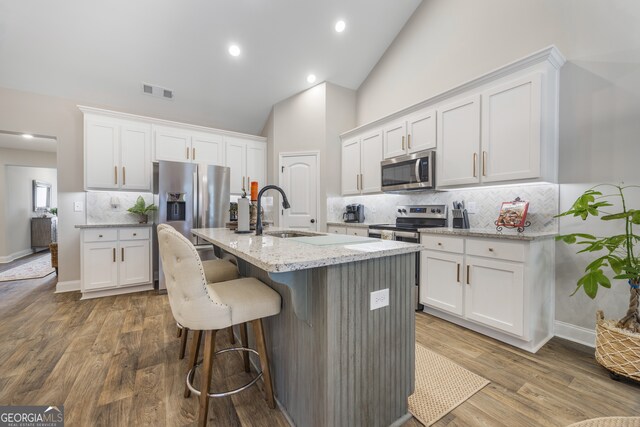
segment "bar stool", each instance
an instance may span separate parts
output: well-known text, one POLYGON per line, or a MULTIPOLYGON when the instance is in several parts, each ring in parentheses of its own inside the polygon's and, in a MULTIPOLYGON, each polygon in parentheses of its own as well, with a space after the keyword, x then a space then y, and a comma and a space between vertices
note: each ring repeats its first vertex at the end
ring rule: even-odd
POLYGON ((254 278, 245 278, 215 283, 207 283, 203 265, 195 248, 189 240, 174 230, 165 227, 158 232, 159 247, 166 278, 169 301, 173 315, 180 324, 194 331, 189 358, 189 369, 186 380, 185 397, 189 397, 191 391, 199 397, 198 426, 205 426, 207 421, 209 398, 229 396, 244 390, 257 382, 261 376, 264 380, 265 395, 269 408, 275 408, 275 403, 264 334, 262 319, 280 313, 281 296, 262 282, 254 278), (230 351, 238 351, 254 353, 259 356, 262 371, 247 384, 235 390, 216 393, 210 391, 213 356, 230 351), (251 322, 256 336, 257 351, 246 347, 229 348, 214 352, 215 334, 222 329, 251 322), (197 362, 200 342, 203 334, 205 343, 200 390, 196 389, 192 384, 196 368, 201 364, 197 362))
MULTIPOLYGON (((240 277, 238 270, 237 265, 228 260, 216 259, 214 260, 206 260, 202 261, 206 279, 208 283, 226 281, 236 279, 240 277)), ((179 359, 183 359, 185 355, 188 336, 188 329, 186 328, 178 322, 176 322, 177 330, 177 338, 181 338, 180 350, 179 355, 179 359)), ((156 225, 158 233, 163 229, 169 228, 175 231, 175 228, 165 223, 156 225)), ((232 327, 228 329, 230 344, 234 344, 235 342, 232 327)))

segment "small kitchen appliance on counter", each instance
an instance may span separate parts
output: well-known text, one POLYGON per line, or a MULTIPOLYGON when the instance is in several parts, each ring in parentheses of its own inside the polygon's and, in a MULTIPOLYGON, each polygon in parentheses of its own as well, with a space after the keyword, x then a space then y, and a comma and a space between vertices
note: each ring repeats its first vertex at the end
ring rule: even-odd
MULTIPOLYGON (((447 227, 448 221, 448 211, 446 205, 409 205, 409 206, 396 206, 396 220, 395 224, 382 224, 369 226, 369 237, 378 238, 389 238, 392 240, 414 243, 420 243, 420 236, 419 229, 424 228, 447 227)), ((419 297, 420 259, 420 252, 416 252, 415 300, 416 310, 422 310, 419 297)))
POLYGON ((361 204, 351 204, 346 206, 346 210, 343 214, 343 218, 344 222, 351 223, 363 223, 365 219, 364 212, 364 206, 361 204))

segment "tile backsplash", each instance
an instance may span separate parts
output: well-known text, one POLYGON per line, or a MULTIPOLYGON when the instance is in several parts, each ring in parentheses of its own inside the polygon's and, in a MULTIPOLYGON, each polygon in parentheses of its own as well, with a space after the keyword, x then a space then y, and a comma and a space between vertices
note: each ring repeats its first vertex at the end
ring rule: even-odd
MULTIPOLYGON (((127 209, 133 206, 138 196, 143 196, 147 204, 153 202, 153 193, 129 192, 113 192, 91 191, 86 193, 86 220, 87 224, 119 224, 138 223, 138 216, 127 212, 127 209), (112 203, 118 205, 114 207, 112 203)), ((154 219, 150 217, 150 220, 154 219)))
MULTIPOLYGON (((529 210, 527 220, 531 222, 531 227, 527 229, 533 232, 554 232, 558 230, 558 220, 552 217, 558 213, 559 205, 559 184, 530 184, 526 185, 479 188, 444 191, 422 192, 399 194, 382 194, 362 196, 336 197, 327 198, 327 222, 342 222, 342 214, 347 204, 358 203, 365 205, 365 222, 370 224, 387 223, 395 223, 395 206, 400 205, 427 204, 446 204, 451 211, 453 201, 465 201, 468 209, 470 203, 475 203, 476 207, 475 213, 469 215, 469 219, 471 228, 487 229, 495 229, 494 222, 497 218, 502 202, 514 200, 517 196, 529 202, 529 210)), ((451 212, 449 215, 451 223, 451 212)))

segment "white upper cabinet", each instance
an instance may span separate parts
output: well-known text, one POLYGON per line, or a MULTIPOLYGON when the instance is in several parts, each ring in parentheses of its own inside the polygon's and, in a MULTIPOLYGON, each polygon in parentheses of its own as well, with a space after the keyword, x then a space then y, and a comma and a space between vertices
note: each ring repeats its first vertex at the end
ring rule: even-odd
POLYGON ((432 149, 436 148, 436 110, 432 109, 420 111, 410 116, 407 120, 407 153, 413 153, 428 149, 432 149))
POLYGON ((258 182, 259 188, 263 187, 267 184, 266 143, 262 141, 258 141, 234 137, 225 137, 226 166, 230 168, 230 175, 231 185, 230 190, 232 194, 241 194, 244 187, 249 194, 250 188, 249 180, 258 182))
POLYGON ((154 126, 155 152, 155 161, 161 161, 159 160, 193 163, 202 163, 212 165, 219 165, 224 166, 224 141, 222 135, 214 133, 196 132, 186 129, 174 128, 159 126, 154 126))
POLYGON ((480 146, 480 95, 475 95, 438 108, 438 120, 437 135, 439 151, 436 160, 438 178, 435 183, 439 186, 444 186, 479 183, 479 157, 478 153, 480 146))
POLYGON ((535 73, 491 88, 482 93, 482 182, 490 182, 536 178, 540 177, 541 133, 541 73, 535 73))
POLYGON ((367 194, 381 191, 381 169, 380 164, 382 160, 383 142, 383 131, 374 131, 343 141, 342 146, 342 195, 367 194))
POLYGON ((406 121, 405 119, 388 124, 384 128, 384 158, 386 159, 406 154, 407 147, 406 140, 406 121))
POLYGON ((151 126, 146 124, 126 121, 108 117, 85 115, 85 189, 120 190, 134 190, 151 191, 151 126))

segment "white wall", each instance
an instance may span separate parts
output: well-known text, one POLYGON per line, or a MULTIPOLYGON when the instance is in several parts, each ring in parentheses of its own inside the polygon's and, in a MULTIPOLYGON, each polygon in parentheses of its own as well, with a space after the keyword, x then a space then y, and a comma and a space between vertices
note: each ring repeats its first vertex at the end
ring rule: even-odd
MULTIPOLYGON (((9 222, 8 210, 10 209, 10 201, 14 195, 13 191, 5 191, 7 179, 6 174, 9 166, 16 165, 26 165, 35 167, 56 168, 56 153, 43 152, 0 148, 0 200, 2 200, 2 208, 0 208, 0 258, 9 261, 14 257, 10 256, 18 251, 11 250, 8 244, 11 238, 7 236, 7 225, 9 222)), ((9 130, 10 128, 0 126, 1 129, 9 130)), ((29 189, 29 195, 31 194, 29 189)))
MULTIPOLYGON (((4 227, 5 253, 0 253, 0 257, 8 257, 13 258, 13 254, 23 253, 31 250, 31 229, 30 220, 34 216, 32 196, 32 181, 37 180, 51 184, 51 207, 57 207, 57 172, 55 168, 45 168, 25 166, 6 166, 5 177, 5 216, 4 227)), ((55 164, 55 153, 46 153, 51 155, 55 164)), ((38 153, 33 151, 29 153, 38 153)))
MULTIPOLYGON (((362 124, 423 100, 554 43, 569 60, 561 70, 560 109, 560 208, 568 207, 579 192, 597 182, 639 182, 636 165, 640 156, 640 45, 640 3, 633 0, 486 0, 480 1, 458 0, 425 0, 358 90, 357 97, 357 122, 362 124)), ((581 295, 569 297, 585 266, 584 261, 573 254, 573 249, 557 244, 556 320, 589 328, 594 326, 596 306, 612 317, 619 316, 628 299, 626 283, 615 284, 619 289, 602 292, 595 302, 581 295)), ((560 233, 572 231, 576 226, 576 220, 565 219, 560 222, 560 233)), ((595 233, 608 231, 596 222, 589 229, 595 233)))

